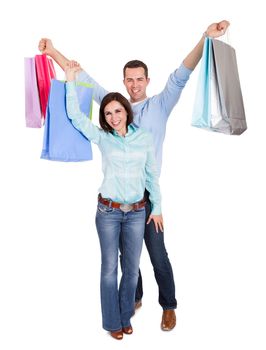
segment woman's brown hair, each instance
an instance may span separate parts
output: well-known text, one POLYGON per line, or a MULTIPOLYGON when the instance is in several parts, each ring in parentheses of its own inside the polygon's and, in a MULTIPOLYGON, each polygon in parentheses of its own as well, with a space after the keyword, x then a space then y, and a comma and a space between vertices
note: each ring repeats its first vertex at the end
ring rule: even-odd
POLYGON ((130 104, 128 100, 121 94, 117 92, 111 92, 106 95, 103 99, 100 106, 99 115, 99 122, 102 129, 107 132, 112 132, 113 128, 107 123, 104 112, 106 105, 113 101, 116 101, 120 103, 125 109, 127 113, 127 118, 126 127, 133 122, 133 112, 130 104))

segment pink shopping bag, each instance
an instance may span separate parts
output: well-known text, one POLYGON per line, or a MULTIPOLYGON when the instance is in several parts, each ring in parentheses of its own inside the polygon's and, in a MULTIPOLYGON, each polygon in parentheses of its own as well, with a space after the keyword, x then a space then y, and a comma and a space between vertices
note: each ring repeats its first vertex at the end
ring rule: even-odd
POLYGON ((36 55, 35 58, 36 71, 38 87, 40 101, 41 109, 41 113, 44 119, 46 115, 46 111, 48 100, 49 92, 50 90, 51 80, 56 78, 56 75, 54 67, 53 62, 52 60, 47 58, 48 57, 44 54, 40 55, 36 55))
POLYGON ((40 104, 38 89, 36 77, 35 60, 34 58, 24 58, 25 85, 25 109, 26 127, 37 128, 42 128, 42 122, 40 104))

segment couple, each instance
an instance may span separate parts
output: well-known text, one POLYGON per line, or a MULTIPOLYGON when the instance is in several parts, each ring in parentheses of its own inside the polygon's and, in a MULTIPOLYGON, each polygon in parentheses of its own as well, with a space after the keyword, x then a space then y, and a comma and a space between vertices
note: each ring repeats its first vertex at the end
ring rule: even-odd
POLYGON ((149 81, 147 65, 140 61, 129 61, 123 69, 125 87, 130 97, 130 106, 125 98, 116 92, 110 94, 75 63, 70 61, 54 48, 50 39, 42 39, 39 44, 39 49, 51 57, 67 72, 67 106, 68 114, 74 125, 92 141, 98 143, 103 155, 103 167, 105 175, 98 201, 96 223, 101 245, 102 258, 101 281, 101 294, 103 326, 115 339, 122 339, 124 333, 131 334, 133 330, 130 323, 130 318, 134 312, 134 296, 135 298, 135 308, 141 306, 142 290, 142 281, 140 271, 138 279, 136 277, 143 235, 150 256, 159 290, 159 302, 163 309, 161 327, 164 331, 173 329, 176 323, 175 310, 177 303, 175 297, 175 287, 172 268, 165 248, 160 205, 160 196, 158 182, 162 159, 162 149, 168 117, 179 99, 181 93, 191 73, 198 63, 202 55, 205 35, 215 38, 224 34, 230 24, 226 21, 210 24, 198 43, 181 64, 170 76, 161 94, 148 98, 146 92, 149 81), (76 80, 94 84, 94 98, 100 105, 100 129, 92 125, 88 119, 80 113, 73 81, 76 75, 76 80), (119 238, 121 242, 123 273, 118 293, 117 286, 117 267, 119 238), (155 166, 152 148, 152 141, 155 148, 155 166), (132 110, 134 122, 132 124, 132 110))

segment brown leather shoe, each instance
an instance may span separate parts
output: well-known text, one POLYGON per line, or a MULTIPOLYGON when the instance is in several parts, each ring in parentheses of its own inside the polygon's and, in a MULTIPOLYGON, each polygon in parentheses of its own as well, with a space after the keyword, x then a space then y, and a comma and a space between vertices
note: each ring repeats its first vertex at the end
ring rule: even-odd
POLYGON ((142 301, 140 300, 138 301, 136 301, 135 304, 135 311, 139 309, 139 307, 140 309, 142 305, 142 301))
POLYGON ((122 340, 123 338, 123 333, 122 328, 121 330, 115 331, 111 331, 110 334, 112 337, 118 340, 122 340))
POLYGON ((161 329, 165 331, 169 331, 173 329, 175 327, 176 323, 176 318, 175 311, 174 309, 170 309, 168 310, 164 310, 163 312, 161 324, 161 329))
POLYGON ((123 327, 122 330, 124 333, 129 335, 133 333, 133 329, 132 326, 127 326, 129 327, 123 327))

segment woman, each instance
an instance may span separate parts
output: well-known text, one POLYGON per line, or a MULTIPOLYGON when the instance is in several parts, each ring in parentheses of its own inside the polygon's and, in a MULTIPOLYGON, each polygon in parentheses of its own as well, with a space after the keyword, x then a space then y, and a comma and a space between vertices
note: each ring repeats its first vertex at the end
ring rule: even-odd
POLYGON ((123 339, 123 333, 132 334, 133 330, 130 319, 134 313, 135 292, 138 278, 138 269, 144 233, 145 221, 145 200, 144 195, 145 187, 149 192, 152 205, 152 211, 148 221, 153 220, 157 231, 163 229, 163 222, 160 204, 160 194, 157 170, 151 135, 145 131, 133 125, 133 114, 128 100, 119 93, 109 93, 104 97, 100 106, 99 117, 101 129, 96 126, 80 111, 75 86, 75 74, 81 67, 72 60, 65 70, 67 79, 66 90, 67 113, 73 124, 80 131, 91 141, 98 145, 102 155, 104 179, 99 192, 96 219, 96 225, 100 242, 102 260, 101 271, 101 299, 103 328, 108 331, 116 339, 123 339), (123 252, 122 275, 118 291, 117 284, 117 275, 119 243, 121 239, 123 252))

